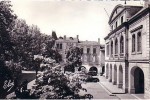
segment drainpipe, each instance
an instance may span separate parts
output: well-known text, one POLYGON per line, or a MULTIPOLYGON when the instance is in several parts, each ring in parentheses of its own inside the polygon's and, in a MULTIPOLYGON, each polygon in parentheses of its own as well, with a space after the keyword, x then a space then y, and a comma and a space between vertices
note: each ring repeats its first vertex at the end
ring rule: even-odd
POLYGON ((128 91, 128 69, 129 65, 128 60, 128 28, 129 26, 127 22, 123 23, 125 24, 125 74, 124 72, 125 76, 125 85, 124 90, 125 88, 125 93, 129 92, 128 91))
MULTIPOLYGON (((150 35, 149 37, 149 86, 148 89, 150 93, 150 35)), ((149 11, 149 26, 150 24, 150 7, 148 7, 149 11)), ((150 26, 149 28, 149 36, 150 34, 150 26)))
MULTIPOLYGON (((125 24, 124 22, 125 26, 125 93, 129 92, 128 91, 128 83, 129 79, 128 74, 129 65, 128 58, 128 43, 129 45, 128 40, 128 33, 129 27, 127 18, 125 24)), ((126 0, 125 3, 125 13, 126 19, 127 17, 126 12, 127 14, 126 4, 126 0)))

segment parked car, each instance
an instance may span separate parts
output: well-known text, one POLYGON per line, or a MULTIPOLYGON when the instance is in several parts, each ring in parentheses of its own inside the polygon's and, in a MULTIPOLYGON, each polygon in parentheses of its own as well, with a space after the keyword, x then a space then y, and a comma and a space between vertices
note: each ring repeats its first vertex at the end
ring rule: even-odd
POLYGON ((99 79, 95 77, 89 76, 88 77, 85 81, 88 82, 99 82, 99 79))

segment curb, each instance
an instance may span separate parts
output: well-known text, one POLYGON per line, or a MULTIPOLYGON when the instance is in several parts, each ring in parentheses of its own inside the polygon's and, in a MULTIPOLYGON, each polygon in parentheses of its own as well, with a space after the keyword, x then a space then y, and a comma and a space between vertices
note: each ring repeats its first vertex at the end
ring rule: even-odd
POLYGON ((107 92, 109 96, 116 96, 116 95, 111 93, 104 85, 99 82, 98 81, 99 85, 101 85, 103 89, 107 92))

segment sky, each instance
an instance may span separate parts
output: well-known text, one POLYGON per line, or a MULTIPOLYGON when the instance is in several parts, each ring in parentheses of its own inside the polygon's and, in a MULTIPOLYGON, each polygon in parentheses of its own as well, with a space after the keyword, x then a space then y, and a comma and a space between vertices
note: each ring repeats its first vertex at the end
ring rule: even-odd
MULTIPOLYGON (((124 1, 114 0, 115 1, 109 0, 12 0, 11 2, 13 6, 12 5, 12 10, 13 8, 15 14, 20 18, 26 20, 26 22, 30 25, 35 24, 33 25, 37 25, 40 28, 41 32, 47 34, 51 35, 52 31, 55 31, 58 37, 60 36, 64 36, 65 35, 69 37, 76 37, 76 35, 79 35, 79 39, 82 40, 94 41, 98 41, 98 38, 100 38, 100 42, 103 44, 105 43, 104 38, 110 31, 110 29, 108 23, 109 17, 114 7, 118 4, 123 4, 124 6, 124 1)), ((127 1, 127 5, 138 5, 142 6, 143 2, 142 1, 138 1, 130 0, 131 1, 127 1)))

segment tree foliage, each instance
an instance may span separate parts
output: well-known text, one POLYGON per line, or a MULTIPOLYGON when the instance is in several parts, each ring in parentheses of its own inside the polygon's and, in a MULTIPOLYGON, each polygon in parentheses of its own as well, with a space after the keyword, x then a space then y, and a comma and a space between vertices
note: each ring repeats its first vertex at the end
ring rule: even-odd
POLYGON ((57 36, 55 31, 52 31, 52 37, 56 40, 57 40, 57 36))
POLYGON ((15 18, 16 20, 16 16, 11 9, 11 5, 10 5, 9 1, 1 1, 0 4, 0 60, 9 60, 13 58, 15 53, 13 48, 12 43, 11 43, 9 34, 11 30, 10 29, 10 25, 14 20, 15 18))
POLYGON ((55 39, 48 35, 44 34, 41 33, 39 28, 35 25, 30 26, 25 22, 27 21, 20 19, 18 19, 14 21, 12 25, 12 31, 10 35, 11 36, 11 40, 15 45, 15 51, 17 51, 17 56, 22 65, 28 69, 34 69, 35 64, 34 66, 33 56, 36 55, 42 54, 44 56, 50 57, 54 59, 56 59, 58 58, 54 56, 59 56, 58 52, 54 52, 56 51, 52 49, 55 43, 55 39))
POLYGON ((33 96, 34 94, 34 100, 35 98, 46 99, 81 99, 81 98, 83 99, 79 93, 81 90, 85 90, 86 92, 86 89, 82 88, 81 83, 82 85, 83 80, 86 78, 86 74, 83 72, 73 73, 68 73, 64 74, 61 70, 61 67, 64 65, 57 65, 57 63, 56 63, 52 66, 48 65, 45 69, 45 70, 42 76, 38 78, 37 87, 34 89, 33 90, 31 95, 33 96))
POLYGON ((75 67, 80 67, 82 64, 81 57, 82 55, 81 48, 77 47, 73 47, 69 49, 66 56, 67 61, 65 62, 67 62, 65 68, 66 71, 70 71, 74 72, 75 71, 75 67))
POLYGON ((18 76, 21 72, 19 63, 17 62, 16 53, 15 48, 14 50, 14 45, 11 41, 10 35, 11 31, 11 25, 12 23, 17 17, 13 12, 11 9, 11 6, 10 1, 0 1, 0 81, 1 79, 0 84, 0 91, 1 89, 0 93, 0 95, 1 93, 0 98, 4 98, 6 92, 2 91, 5 89, 3 87, 5 79, 6 80, 11 80, 11 83, 14 79, 14 81, 17 80, 18 76))

